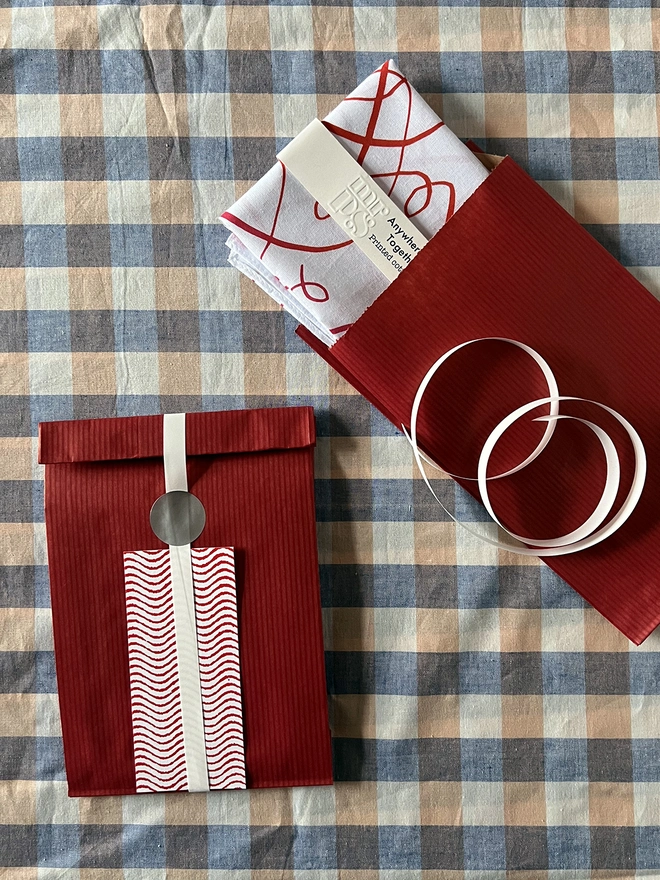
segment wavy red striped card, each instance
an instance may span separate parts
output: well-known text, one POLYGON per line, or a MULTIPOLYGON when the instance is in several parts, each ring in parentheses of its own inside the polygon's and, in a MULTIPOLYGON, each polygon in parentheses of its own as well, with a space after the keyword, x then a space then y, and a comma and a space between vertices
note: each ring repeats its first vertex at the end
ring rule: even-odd
MULTIPOLYGON (((182 678, 177 652, 174 603, 169 549, 125 552, 124 558, 131 706, 137 793, 189 790, 186 766, 185 730, 181 698, 182 678)), ((238 789, 246 787, 246 777, 241 700, 236 585, 233 548, 199 548, 191 550, 199 668, 187 671, 200 675, 205 747, 210 789, 238 789)))

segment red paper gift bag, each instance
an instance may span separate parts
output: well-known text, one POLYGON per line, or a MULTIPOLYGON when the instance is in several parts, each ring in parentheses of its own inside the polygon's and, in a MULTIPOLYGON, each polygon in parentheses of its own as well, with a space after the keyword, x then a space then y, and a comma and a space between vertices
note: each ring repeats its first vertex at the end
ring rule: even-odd
MULTIPOLYGON (((435 360, 458 344, 485 336, 515 339, 535 349, 552 366, 561 394, 596 400, 620 412, 639 432, 648 456, 648 473, 640 502, 625 525, 603 543, 575 554, 547 559, 548 565, 635 643, 641 643, 660 622, 660 439, 660 303, 535 182, 508 157, 494 165, 488 178, 340 340, 329 349, 302 326, 297 333, 397 427, 409 427, 414 396, 423 378, 435 360)), ((475 449, 479 449, 495 424, 520 405, 548 394, 539 374, 518 349, 497 350, 497 344, 480 343, 455 356, 427 391, 418 426, 421 449, 456 474, 476 473, 475 449)), ((498 514, 513 531, 551 538, 574 528, 590 514, 603 486, 602 450, 586 447, 576 429, 562 427, 536 462, 493 488, 498 514)), ((502 443, 500 472, 522 460, 533 448, 531 432, 543 427, 518 426, 502 443)), ((622 460, 622 482, 617 505, 631 486, 632 450, 619 424, 607 422, 622 460)), ((458 480, 477 498, 477 484, 458 480)), ((566 410, 590 419, 590 410, 570 410, 566 410)))
MULTIPOLYGON (((187 414, 185 421, 187 486, 206 508, 206 526, 192 546, 195 601, 203 604, 207 562, 219 563, 229 578, 234 557, 240 660, 240 686, 247 788, 331 784, 332 770, 325 681, 315 520, 313 457, 315 426, 311 407, 187 414)), ((127 607, 129 575, 125 585, 124 565, 160 566, 167 546, 150 529, 151 504, 163 493, 163 416, 138 417, 47 423, 40 425, 40 462, 45 464, 46 520, 57 676, 69 792, 71 796, 129 794, 138 792, 131 698, 136 693, 129 666, 127 607)), ((134 621, 147 612, 138 605, 130 606, 134 621)), ((203 616, 196 610, 199 639, 204 636, 203 616)), ((147 616, 167 615, 158 602, 147 616)), ((214 632, 207 631, 207 643, 213 645, 214 632)), ((233 581, 225 580, 230 600, 233 581)), ((206 657, 212 674, 213 651, 206 657)))

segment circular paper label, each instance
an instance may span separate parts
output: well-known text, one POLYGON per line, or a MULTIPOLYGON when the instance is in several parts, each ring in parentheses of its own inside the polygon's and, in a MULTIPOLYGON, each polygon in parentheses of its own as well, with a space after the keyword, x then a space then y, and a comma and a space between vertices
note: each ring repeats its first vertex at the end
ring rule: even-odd
POLYGON ((153 504, 150 514, 150 526, 158 538, 169 545, 178 546, 190 544, 201 534, 206 522, 206 515, 204 507, 197 497, 186 491, 170 491, 160 496, 153 504))

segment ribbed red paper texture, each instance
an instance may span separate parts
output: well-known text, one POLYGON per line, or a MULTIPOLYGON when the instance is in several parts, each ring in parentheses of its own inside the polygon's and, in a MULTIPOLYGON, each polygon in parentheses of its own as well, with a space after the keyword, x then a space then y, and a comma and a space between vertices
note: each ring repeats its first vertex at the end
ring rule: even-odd
MULTIPOLYGON (((616 409, 638 429, 647 452, 649 468, 644 494, 629 521, 605 543, 574 555, 546 559, 551 567, 636 644, 641 642, 660 622, 660 518, 656 499, 660 496, 660 303, 510 159, 506 158, 410 265, 330 351, 301 328, 298 333, 397 426, 409 425, 412 403, 418 385, 433 362, 451 347, 473 338, 497 336, 513 338, 532 346, 548 361, 558 380, 560 393, 593 399, 616 409)), ((475 451, 498 421, 517 406, 546 393, 538 371, 520 351, 495 343, 464 351, 432 384, 422 410, 419 426, 421 445, 431 456, 456 473, 476 473, 475 451)), ((576 427, 563 424, 538 462, 511 479, 492 483, 498 511, 507 525, 538 537, 553 537, 575 526, 589 514, 602 489, 604 470, 600 447, 576 427)), ((562 411, 596 421, 612 433, 622 458, 621 499, 629 489, 633 456, 623 433, 593 407, 562 404, 562 411)), ((531 451, 540 426, 522 425, 500 449, 500 465, 512 464, 531 451)), ((475 483, 463 483, 476 496, 475 483)))
MULTIPOLYGON (((193 547, 234 546, 236 554, 241 671, 248 787, 288 786, 332 783, 332 771, 324 666, 315 519, 313 459, 314 423, 311 407, 191 414, 187 416, 189 489, 204 503, 208 523, 193 547)), ((46 462, 46 521, 58 684, 68 782, 71 795, 135 793, 122 552, 163 548, 149 526, 150 505, 164 490, 162 451, 162 416, 41 424, 40 461, 46 462)))

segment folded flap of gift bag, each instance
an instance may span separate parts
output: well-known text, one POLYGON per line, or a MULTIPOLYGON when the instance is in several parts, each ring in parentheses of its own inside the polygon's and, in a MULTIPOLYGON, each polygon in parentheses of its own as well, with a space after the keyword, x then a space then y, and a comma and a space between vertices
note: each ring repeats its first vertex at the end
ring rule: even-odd
POLYGON ((324 664, 314 500, 314 416, 309 406, 248 411, 188 414, 185 418, 187 488, 205 509, 206 525, 188 547, 189 582, 195 605, 191 627, 194 662, 182 663, 181 620, 187 613, 173 586, 180 552, 157 538, 149 522, 152 505, 165 492, 163 415, 40 424, 40 461, 45 464, 45 506, 56 665, 67 776, 71 796, 138 793, 142 791, 285 786, 332 783, 332 770, 324 664), (195 711, 203 722, 196 726, 202 757, 202 775, 191 772, 195 711))
MULTIPOLYGON (((290 449, 312 445, 316 442, 313 409, 306 407, 211 412, 188 413, 186 417, 186 443, 188 455, 210 455, 278 449, 290 449)), ((163 417, 159 415, 148 416, 41 423, 39 427, 39 461, 43 464, 62 462, 76 462, 163 457, 163 417)))

